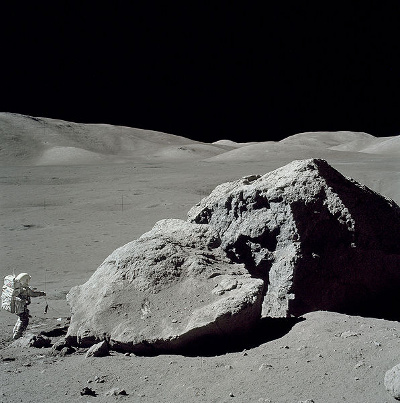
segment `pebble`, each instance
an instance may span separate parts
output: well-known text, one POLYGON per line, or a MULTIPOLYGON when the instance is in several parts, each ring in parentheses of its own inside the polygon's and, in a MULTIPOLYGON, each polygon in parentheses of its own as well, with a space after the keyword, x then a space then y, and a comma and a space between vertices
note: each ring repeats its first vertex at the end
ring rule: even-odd
POLYGON ((98 383, 104 383, 105 381, 103 378, 96 376, 94 379, 95 382, 98 383))
POLYGON ((85 395, 96 396, 96 392, 91 389, 91 388, 86 387, 82 389, 80 393, 81 396, 85 395))
POLYGON ((259 371, 262 371, 266 369, 272 369, 273 367, 273 366, 269 364, 264 364, 264 363, 259 367, 259 371))
POLYGON ((356 337, 360 335, 361 334, 354 332, 350 331, 346 331, 342 333, 341 332, 340 337, 345 338, 352 337, 356 337))
POLYGON ((106 391, 104 395, 107 396, 113 396, 128 395, 128 393, 123 389, 117 388, 113 388, 112 390, 106 391))

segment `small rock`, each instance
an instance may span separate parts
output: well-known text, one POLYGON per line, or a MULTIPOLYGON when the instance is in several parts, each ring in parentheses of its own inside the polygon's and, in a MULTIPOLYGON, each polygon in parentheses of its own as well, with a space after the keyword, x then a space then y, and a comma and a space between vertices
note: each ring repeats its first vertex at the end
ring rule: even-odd
POLYGON ((80 394, 81 396, 86 395, 95 396, 97 395, 95 391, 94 392, 91 388, 87 387, 85 387, 81 390, 80 394))
POLYGON ((259 367, 259 371, 262 371, 266 369, 271 369, 273 368, 272 365, 268 364, 264 364, 264 363, 259 367))
POLYGON ((99 383, 104 383, 105 381, 105 379, 101 377, 96 376, 94 379, 94 382, 99 383))
POLYGON ((69 355, 75 352, 76 351, 73 347, 67 346, 65 347, 63 347, 60 352, 60 356, 62 356, 62 357, 66 355, 69 355))
POLYGON ((297 402, 299 403, 315 403, 314 400, 310 399, 305 400, 299 401, 297 402))
POLYGON ((52 349, 57 351, 61 351, 64 347, 70 346, 69 345, 65 339, 66 338, 63 338, 57 341, 57 342, 53 344, 52 349))
POLYGON ((48 337, 41 335, 37 335, 32 338, 29 344, 30 347, 41 348, 50 347, 51 343, 51 341, 48 337))
POLYGON ((381 345, 381 343, 377 341, 373 341, 373 344, 378 347, 382 346, 381 345))
POLYGON ((340 337, 345 338, 352 337, 356 337, 360 335, 361 334, 354 332, 350 331, 346 331, 342 333, 341 333, 340 337))
POLYGON ((400 364, 398 364, 391 369, 386 372, 384 378, 384 385, 386 389, 393 398, 397 400, 400 400, 400 364))
POLYGON ((235 396, 232 392, 228 395, 231 397, 235 397, 235 396))
POLYGON ((102 342, 96 344, 90 347, 86 354, 85 358, 92 357, 101 357, 109 355, 109 350, 108 345, 106 341, 102 341, 102 342))
POLYGON ((35 335, 31 333, 28 333, 13 342, 12 345, 18 346, 21 347, 33 347, 37 348, 48 347, 51 345, 51 341, 48 337, 41 335, 35 335))
POLYGON ((360 368, 360 367, 365 365, 364 361, 359 361, 354 367, 355 369, 360 368))
POLYGON ((124 389, 118 388, 114 388, 110 390, 105 392, 105 396, 113 396, 128 395, 128 394, 124 389))
POLYGON ((232 365, 225 365, 225 369, 233 369, 232 365))

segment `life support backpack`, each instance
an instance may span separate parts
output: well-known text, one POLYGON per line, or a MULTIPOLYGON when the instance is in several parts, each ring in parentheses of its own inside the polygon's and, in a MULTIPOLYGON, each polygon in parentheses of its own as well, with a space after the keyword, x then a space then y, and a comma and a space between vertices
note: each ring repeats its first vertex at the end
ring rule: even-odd
POLYGON ((18 297, 20 293, 21 289, 21 283, 17 280, 15 275, 7 275, 4 279, 4 283, 2 288, 1 301, 1 305, 2 309, 12 313, 19 314, 25 311, 25 301, 18 297))

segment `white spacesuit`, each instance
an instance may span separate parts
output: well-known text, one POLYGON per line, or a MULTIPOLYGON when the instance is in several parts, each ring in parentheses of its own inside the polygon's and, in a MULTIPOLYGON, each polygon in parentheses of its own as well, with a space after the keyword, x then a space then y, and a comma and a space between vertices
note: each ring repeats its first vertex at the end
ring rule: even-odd
POLYGON ((29 323, 29 310, 27 307, 31 301, 31 297, 35 297, 47 295, 44 293, 46 292, 36 291, 29 287, 29 282, 31 278, 30 274, 25 273, 21 273, 15 278, 20 284, 20 292, 17 297, 21 299, 24 305, 23 312, 18 314, 18 319, 14 327, 13 332, 13 339, 17 339, 21 337, 23 333, 26 329, 29 323))

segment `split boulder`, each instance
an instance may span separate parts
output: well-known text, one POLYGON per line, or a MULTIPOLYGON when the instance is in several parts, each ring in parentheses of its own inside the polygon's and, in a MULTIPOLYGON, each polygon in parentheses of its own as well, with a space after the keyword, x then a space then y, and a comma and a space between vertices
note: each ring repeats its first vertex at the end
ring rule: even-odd
POLYGON ((263 176, 255 175, 221 185, 189 211, 187 221, 170 219, 158 221, 152 230, 113 252, 100 266, 85 284, 72 288, 67 296, 72 316, 66 339, 69 344, 87 347, 104 340, 113 349, 141 354, 169 352, 197 346, 209 337, 228 339, 251 332, 261 317, 284 318, 318 310, 325 310, 390 318, 400 318, 399 312, 395 312, 400 281, 400 209, 393 201, 342 175, 323 159, 295 161, 263 176))
POLYGON ((390 306, 399 306, 390 299, 396 298, 400 281, 400 209, 395 203, 351 179, 345 177, 323 160, 313 159, 295 161, 281 168, 261 176, 255 175, 221 185, 188 212, 188 220, 193 223, 210 225, 221 236, 221 246, 233 262, 242 263, 253 276, 263 279, 267 285, 262 314, 265 317, 279 317, 298 316, 311 311, 324 310, 381 316, 400 315, 390 311, 390 306))

